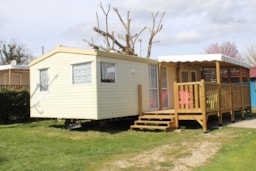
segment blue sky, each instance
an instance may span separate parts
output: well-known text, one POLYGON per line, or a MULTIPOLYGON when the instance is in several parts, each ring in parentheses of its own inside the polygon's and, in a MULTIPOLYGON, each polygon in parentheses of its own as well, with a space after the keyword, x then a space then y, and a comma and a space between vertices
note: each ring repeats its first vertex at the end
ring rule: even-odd
MULTIPOLYGON (((95 41, 101 40, 97 34, 92 29, 96 24, 96 13, 97 11, 101 19, 104 19, 101 10, 98 5, 101 1, 106 8, 108 4, 119 9, 124 19, 129 9, 132 20, 132 31, 140 30, 144 26, 150 26, 152 22, 151 12, 166 12, 163 22, 163 29, 155 38, 156 43, 153 44, 151 58, 166 55, 175 55, 198 54, 204 53, 204 49, 213 43, 228 41, 235 43, 240 53, 244 56, 247 54, 247 48, 256 45, 256 0, 151 0, 144 1, 132 0, 100 0, 102 1, 70 0, 0 0, 0 40, 8 41, 14 39, 19 43, 23 43, 32 54, 37 57, 41 55, 42 45, 46 52, 53 49, 59 44, 72 47, 91 48, 82 39, 90 40, 93 36, 95 41)), ((121 32, 123 28, 113 11, 110 15, 110 25, 113 30, 121 32)), ((146 56, 146 44, 149 33, 147 29, 141 36, 142 42, 142 56, 146 56)))

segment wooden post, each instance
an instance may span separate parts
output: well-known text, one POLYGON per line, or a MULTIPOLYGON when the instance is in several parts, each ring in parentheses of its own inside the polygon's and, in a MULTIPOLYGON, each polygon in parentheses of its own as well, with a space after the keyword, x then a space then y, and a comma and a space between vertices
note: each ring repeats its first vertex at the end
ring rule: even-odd
POLYGON ((249 112, 249 116, 252 116, 252 112, 251 99, 251 95, 250 90, 251 92, 250 83, 250 71, 251 70, 247 69, 248 73, 247 71, 247 82, 249 89, 249 98, 248 96, 250 103, 249 112))
POLYGON ((234 105, 233 107, 233 92, 232 85, 230 82, 229 87, 230 96, 229 94, 230 103, 231 111, 230 110, 231 114, 231 121, 234 122, 235 120, 235 113, 233 109, 234 105))
POLYGON ((245 118, 244 111, 244 99, 243 84, 243 68, 241 67, 239 67, 239 74, 240 72, 239 76, 240 75, 239 79, 240 83, 241 96, 242 102, 241 115, 243 120, 245 118))
POLYGON ((11 69, 9 69, 9 73, 8 84, 10 87, 11 83, 11 69))
POLYGON ((138 111, 140 116, 142 116, 142 109, 143 111, 142 106, 142 86, 140 83, 138 86, 138 111))
POLYGON ((207 131, 207 122, 206 107, 206 102, 205 97, 206 99, 205 92, 205 81, 203 80, 201 80, 200 87, 200 104, 202 115, 202 120, 203 132, 206 133, 207 131))
POLYGON ((217 83, 221 83, 220 72, 220 62, 218 61, 216 61, 216 79, 217 83))
POLYGON ((179 127, 179 123, 178 112, 179 105, 178 102, 179 104, 178 99, 178 87, 177 82, 175 82, 173 83, 174 87, 174 93, 173 91, 174 95, 173 98, 174 96, 174 106, 175 120, 175 127, 178 128, 179 127))
POLYGON ((222 117, 221 107, 220 104, 221 104, 220 100, 221 102, 220 93, 221 95, 220 91, 221 85, 220 86, 221 82, 221 78, 220 67, 220 62, 218 61, 216 61, 216 79, 218 86, 218 99, 217 97, 218 102, 217 100, 218 104, 217 102, 218 108, 218 117, 219 115, 218 120, 218 124, 221 125, 222 125, 223 122, 222 117))

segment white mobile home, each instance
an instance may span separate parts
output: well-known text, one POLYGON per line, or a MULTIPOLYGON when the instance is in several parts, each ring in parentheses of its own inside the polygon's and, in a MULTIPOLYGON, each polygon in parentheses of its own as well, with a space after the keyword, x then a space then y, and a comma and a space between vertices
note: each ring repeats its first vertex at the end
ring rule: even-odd
POLYGON ((139 111, 150 111, 150 100, 158 103, 158 77, 157 72, 158 68, 157 61, 134 56, 130 56, 114 53, 104 52, 97 50, 85 50, 58 46, 53 50, 46 54, 34 60, 30 64, 30 69, 31 117, 44 118, 82 119, 90 119, 97 120, 122 117, 133 116, 138 115, 139 111), (138 89, 138 85, 142 85, 142 108, 139 106, 138 89), (151 74, 151 79, 148 75, 151 74))

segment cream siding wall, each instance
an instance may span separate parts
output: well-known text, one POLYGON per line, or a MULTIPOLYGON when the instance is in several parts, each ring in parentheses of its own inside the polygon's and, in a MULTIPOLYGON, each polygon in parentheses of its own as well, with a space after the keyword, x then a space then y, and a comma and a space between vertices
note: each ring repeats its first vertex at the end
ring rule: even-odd
POLYGON ((67 53, 56 53, 56 54, 31 66, 30 70, 31 86, 30 93, 31 91, 31 117, 50 118, 66 118, 89 119, 97 119, 97 105, 96 76, 96 63, 95 56, 90 55, 86 55, 67 53), (83 63, 86 62, 92 62, 92 83, 77 85, 72 85, 72 64, 83 63), (49 86, 47 92, 40 92, 38 85, 39 85, 39 70, 44 68, 48 68, 48 82, 49 86))
POLYGON ((113 118, 119 117, 128 116, 138 115, 138 85, 142 83, 143 105, 143 111, 150 111, 149 104, 149 90, 148 65, 147 63, 143 63, 125 60, 107 58, 99 57, 98 68, 100 68, 100 62, 107 62, 116 64, 116 83, 112 84, 100 83, 100 72, 98 69, 98 85, 99 83, 98 90, 98 119, 113 118))

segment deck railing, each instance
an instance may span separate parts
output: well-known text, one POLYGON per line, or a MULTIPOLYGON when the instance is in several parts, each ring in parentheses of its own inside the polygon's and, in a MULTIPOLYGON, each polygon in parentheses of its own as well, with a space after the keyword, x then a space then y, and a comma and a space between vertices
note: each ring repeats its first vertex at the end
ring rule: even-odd
POLYGON ((243 99, 242 100, 241 86, 239 85, 232 85, 232 105, 233 109, 240 109, 242 107, 242 103, 243 99))
POLYGON ((175 104, 175 111, 182 113, 200 113, 205 111, 207 113, 214 113, 212 112, 220 113, 229 112, 238 110, 242 110, 243 108, 250 107, 251 103, 250 98, 250 89, 249 85, 242 85, 222 84, 206 82, 203 80, 199 82, 177 83, 174 84, 175 104))
POLYGON ((0 85, 0 91, 3 90, 13 90, 11 89, 20 90, 24 90, 22 89, 29 91, 30 87, 29 85, 0 85))
POLYGON ((200 91, 201 83, 202 82, 194 82, 192 83, 175 83, 174 85, 174 89, 175 109, 179 111, 180 112, 194 112, 192 113, 200 112, 201 110, 202 104, 200 99, 202 99, 200 91))
POLYGON ((250 90, 250 86, 248 85, 244 85, 243 88, 243 94, 244 100, 243 98, 244 102, 244 106, 246 106, 244 107, 251 106, 250 90))
POLYGON ((202 127, 204 132, 207 132, 207 121, 209 116, 214 115, 219 117, 218 123, 222 125, 222 115, 225 113, 229 113, 231 116, 231 120, 234 121, 235 117, 235 111, 240 111, 243 118, 244 118, 244 111, 247 110, 251 111, 250 93, 250 89, 249 85, 244 85, 222 84, 206 82, 203 80, 199 82, 179 83, 174 83, 174 104, 176 120, 175 119, 176 127, 180 126, 179 125, 179 120, 196 120, 202 127))

